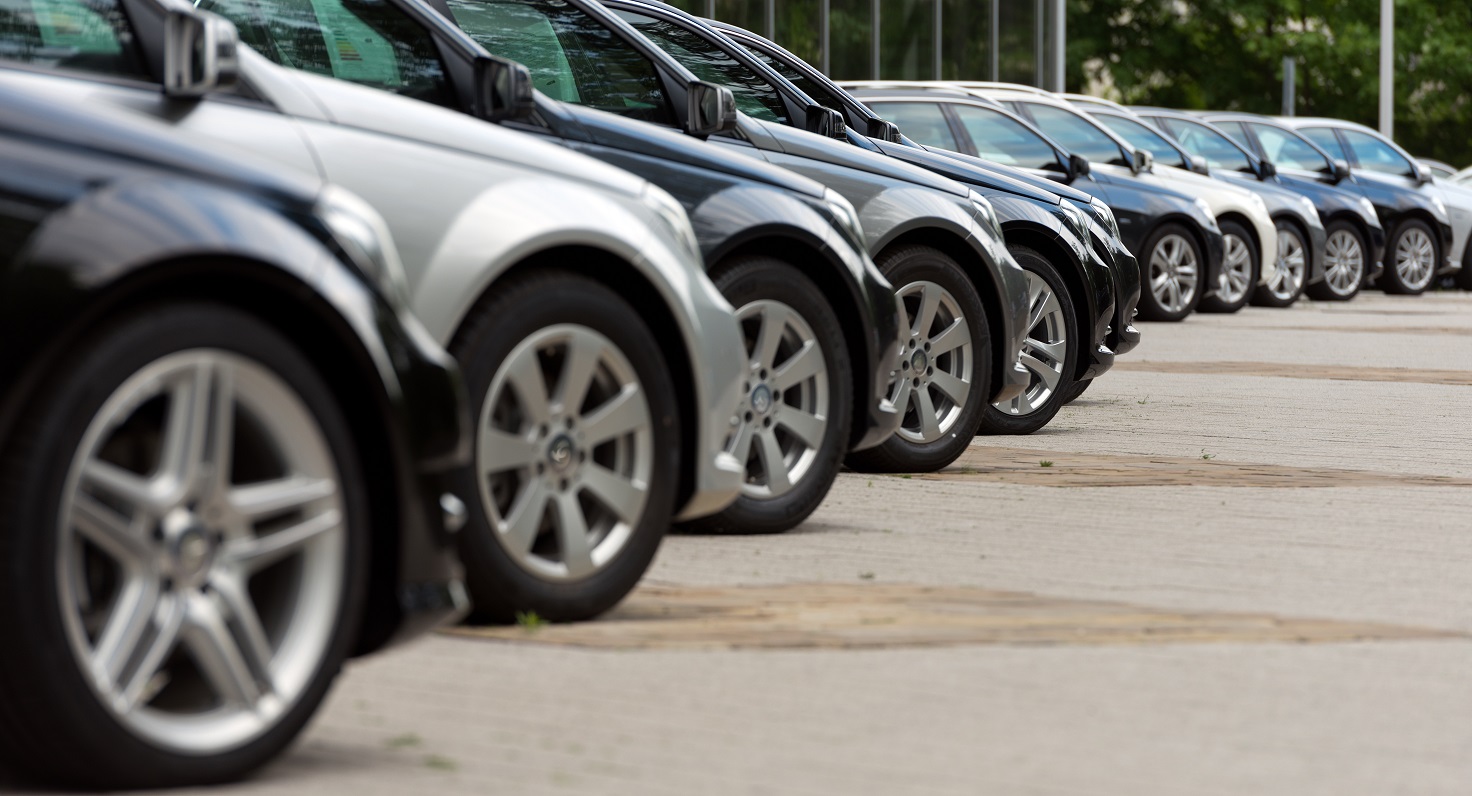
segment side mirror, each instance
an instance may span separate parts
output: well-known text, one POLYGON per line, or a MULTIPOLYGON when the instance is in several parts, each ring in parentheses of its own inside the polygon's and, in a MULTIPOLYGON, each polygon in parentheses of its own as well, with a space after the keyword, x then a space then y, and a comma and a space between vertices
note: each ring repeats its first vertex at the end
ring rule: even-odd
POLYGON ((1277 170, 1274 163, 1268 160, 1260 160, 1258 163, 1258 175, 1261 180, 1267 180, 1271 179, 1277 175, 1277 170))
POLYGON ((1351 177, 1351 172, 1350 168, 1346 162, 1342 160, 1333 160, 1331 176, 1333 184, 1337 184, 1351 177))
POLYGON ((1419 163, 1413 163, 1413 168, 1415 172, 1414 177, 1417 185, 1424 185, 1434 182, 1434 175, 1430 169, 1419 163))
POLYGON ((1210 174, 1209 165, 1204 157, 1197 155, 1191 155, 1189 159, 1191 170, 1196 173, 1209 176, 1210 174))
POLYGON ((1153 167, 1153 155, 1150 151, 1141 149, 1134 149, 1132 157, 1131 168, 1133 173, 1137 174, 1150 171, 1153 167))
POLYGON ((840 112, 816 104, 807 106, 806 113, 805 128, 810 132, 829 138, 846 139, 846 121, 844 115, 840 112))
POLYGON ((867 137, 894 143, 903 143, 899 125, 887 120, 875 118, 868 121, 867 137))
POLYGON ((495 122, 527 119, 535 110, 535 91, 529 71, 523 64, 504 59, 482 55, 477 57, 473 64, 474 84, 474 105, 472 112, 476 117, 495 122))
POLYGON ((164 23, 164 62, 163 91, 169 97, 198 97, 215 90, 233 87, 239 76, 238 57, 239 38, 236 27, 223 18, 204 11, 172 9, 166 12, 164 23))
POLYGON ((734 96, 728 88, 701 81, 694 81, 687 87, 688 107, 685 127, 688 134, 703 137, 729 132, 735 128, 738 120, 734 96))
POLYGON ((1076 153, 1069 154, 1066 171, 1069 184, 1080 177, 1085 176, 1091 173, 1091 165, 1089 160, 1081 155, 1076 153))

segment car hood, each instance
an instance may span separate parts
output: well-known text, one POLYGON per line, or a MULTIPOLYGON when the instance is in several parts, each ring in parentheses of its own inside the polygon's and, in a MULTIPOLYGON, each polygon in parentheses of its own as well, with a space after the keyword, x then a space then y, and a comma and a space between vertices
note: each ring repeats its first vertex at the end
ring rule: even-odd
POLYGON ((916 165, 962 183, 978 185, 986 188, 1053 205, 1061 204, 1062 199, 1058 193, 1050 190, 1042 190, 1025 182, 999 173, 990 168, 990 164, 980 160, 965 161, 923 149, 885 141, 873 140, 885 155, 916 165))
POLYGON ((958 196, 968 196, 970 189, 964 185, 923 168, 842 142, 779 124, 745 117, 744 122, 760 127, 760 132, 772 138, 784 152, 793 156, 809 158, 939 190, 958 196))

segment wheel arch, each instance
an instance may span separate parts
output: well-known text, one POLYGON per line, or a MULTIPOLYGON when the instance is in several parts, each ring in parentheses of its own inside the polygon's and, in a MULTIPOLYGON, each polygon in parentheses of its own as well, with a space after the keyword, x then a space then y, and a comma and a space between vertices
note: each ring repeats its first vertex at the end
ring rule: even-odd
POLYGON ((1004 224, 1003 229, 1006 244, 1024 246, 1037 252, 1058 271, 1070 293, 1079 336, 1084 345, 1079 347, 1074 378, 1081 378, 1089 368, 1094 336, 1095 300, 1083 274, 1083 265, 1068 253, 1051 234, 1041 229, 1024 225, 1008 226, 1004 224))

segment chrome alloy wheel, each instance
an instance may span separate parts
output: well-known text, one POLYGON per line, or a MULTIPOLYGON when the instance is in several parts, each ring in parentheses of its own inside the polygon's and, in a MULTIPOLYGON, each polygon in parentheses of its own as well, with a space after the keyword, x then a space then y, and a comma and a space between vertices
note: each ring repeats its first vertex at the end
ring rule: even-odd
POLYGON ((902 346, 900 369, 891 385, 890 398, 903 419, 897 434, 903 439, 915 443, 930 443, 951 432, 961 415, 972 388, 974 355, 970 331, 957 300, 949 291, 932 282, 918 281, 906 285, 896 292, 904 311, 902 333, 908 335, 902 346))
POLYGON ((1167 234, 1157 244, 1150 256, 1150 282, 1152 293, 1162 308, 1171 313, 1181 312, 1189 307, 1197 289, 1200 271, 1195 252, 1189 242, 1178 234, 1167 234))
POLYGON ((1431 283, 1435 268, 1435 247, 1429 235, 1419 228, 1412 228, 1402 234, 1396 246, 1395 259, 1395 267, 1402 283, 1408 288, 1414 290, 1423 289, 1431 283))
POLYGON ((997 409, 1014 416, 1028 415, 1042 407, 1054 395, 1065 367, 1068 344, 1064 312, 1056 294, 1046 281, 1032 272, 1026 272, 1029 298, 1029 330, 1023 344, 1021 360, 1031 377, 1028 387, 1021 395, 1007 402, 995 404, 997 409))
POLYGON ((1280 225, 1277 229, 1277 255, 1274 265, 1274 270, 1267 283, 1267 289, 1274 297, 1284 301, 1292 300, 1301 293, 1307 274, 1307 250, 1300 234, 1294 227, 1280 225))
POLYGON ((1219 278, 1217 299, 1226 304, 1238 304, 1254 288, 1253 281, 1251 248, 1247 242, 1235 234, 1225 234, 1224 239, 1225 250, 1222 269, 1219 278))
POLYGON ((1341 229, 1330 234, 1327 240, 1325 250, 1325 265, 1326 281, 1333 292, 1340 297, 1352 294, 1362 282, 1365 269, 1365 260, 1364 251, 1358 237, 1349 231, 1341 229))
POLYGON ((541 329, 514 348, 496 371, 479 413, 476 467, 481 497, 494 534, 519 567, 545 580, 566 581, 584 578, 613 560, 628 542, 646 504, 654 457, 649 399, 630 360, 608 338, 588 327, 561 323, 541 329))
POLYGON ((58 586, 67 637, 92 688, 122 725, 152 744, 186 754, 219 754, 247 744, 270 730, 302 696, 328 652, 335 630, 347 567, 345 509, 330 445, 310 410, 283 380, 248 359, 220 350, 200 349, 176 353, 153 362, 123 383, 105 402, 84 433, 64 488, 57 552, 58 586))
POLYGON ((775 300, 758 300, 745 305, 736 312, 748 348, 749 372, 743 387, 744 394, 727 448, 747 468, 742 494, 759 499, 779 497, 791 491, 809 471, 818 455, 827 430, 829 394, 828 366, 817 336, 805 319, 793 308, 775 300))

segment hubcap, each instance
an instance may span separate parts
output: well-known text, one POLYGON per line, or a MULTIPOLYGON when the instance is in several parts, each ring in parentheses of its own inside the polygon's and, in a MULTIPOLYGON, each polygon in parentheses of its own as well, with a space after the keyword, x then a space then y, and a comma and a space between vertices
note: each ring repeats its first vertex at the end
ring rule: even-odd
POLYGON ((166 356, 136 373, 110 396, 86 431, 69 472, 60 520, 57 564, 62 611, 70 645, 95 692, 123 726, 152 743, 183 753, 218 754, 248 743, 272 728, 300 697, 321 665, 334 631, 346 565, 343 497, 330 448, 311 412, 285 382, 252 361, 219 350, 197 350, 166 356))
POLYGON ((1222 271, 1219 278, 1219 298, 1225 303, 1234 304, 1244 299, 1252 286, 1252 266, 1251 249, 1246 241, 1234 234, 1228 234, 1224 236, 1225 252, 1222 271))
POLYGON ((828 427, 829 383, 826 359, 811 327, 795 309, 775 300, 757 300, 742 307, 736 312, 747 344, 749 370, 744 392, 746 397, 733 420, 733 430, 727 441, 727 450, 746 466, 743 495, 758 499, 776 498, 789 492, 809 473, 818 455, 828 427))
POLYGON ((476 460, 481 499, 498 541, 522 569, 551 582, 584 579, 612 561, 626 545, 644 512, 654 460, 651 414, 646 393, 631 362, 607 337, 588 327, 566 324, 547 327, 525 339, 510 353, 495 374, 480 411, 476 460))
POLYGON ((1159 241, 1150 256, 1150 283, 1153 296, 1163 309, 1172 313, 1184 311, 1190 304, 1195 295, 1199 278, 1199 270, 1196 256, 1191 244, 1178 234, 1168 234, 1159 241))
POLYGON ((1365 265, 1363 250, 1357 237, 1351 233, 1341 229, 1332 233, 1327 240, 1325 250, 1326 280, 1330 288, 1336 295, 1343 296, 1353 293, 1359 286, 1363 277, 1365 265))
POLYGON ((905 314, 902 320, 907 328, 900 368, 890 386, 890 399, 903 419, 897 434, 905 441, 918 444, 936 441, 952 431, 959 419, 971 391, 973 379, 973 348, 969 327, 954 296, 940 285, 917 280, 896 291, 905 314))
POLYGON ((1278 299, 1286 301, 1296 298, 1302 290, 1307 273, 1306 248, 1299 233, 1293 227, 1279 226, 1277 230, 1277 256, 1273 273, 1270 277, 1267 286, 1270 293, 1278 299))
POLYGON ((1024 342, 1021 361, 1030 373, 1030 383, 1021 395, 1009 401, 995 405, 997 409, 1014 416, 1024 416, 1038 410, 1054 396, 1063 373, 1069 344, 1066 335, 1066 324, 1063 308, 1055 293, 1045 280, 1030 272, 1026 272, 1030 302, 1028 334, 1024 342))
POLYGON ((1405 232, 1401 237, 1396 247, 1395 266, 1403 284, 1410 289, 1419 289, 1430 284, 1435 268, 1435 248, 1429 236, 1420 228, 1414 228, 1405 232))

